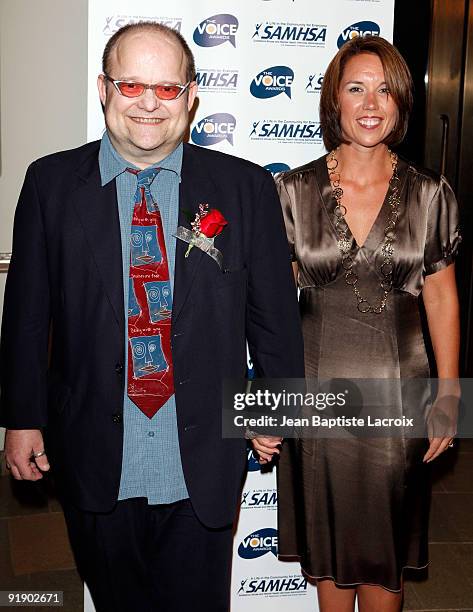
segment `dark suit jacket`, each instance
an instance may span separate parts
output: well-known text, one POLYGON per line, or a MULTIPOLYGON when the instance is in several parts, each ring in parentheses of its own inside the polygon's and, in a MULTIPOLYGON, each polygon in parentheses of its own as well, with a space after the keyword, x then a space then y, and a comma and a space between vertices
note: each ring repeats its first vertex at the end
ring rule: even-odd
MULTIPOLYGON (((115 181, 101 187, 98 161, 99 141, 37 160, 28 169, 15 217, 13 254, 5 292, 1 354, 1 425, 17 429, 46 427, 48 456, 65 495, 81 509, 99 512, 111 510, 117 498, 121 469, 123 436, 124 348, 124 325, 122 261, 115 181)), ((245 440, 221 438, 222 379, 245 377, 247 338, 257 375, 269 377, 303 377, 302 343, 294 283, 291 274, 289 253, 277 194, 270 174, 248 161, 185 144, 184 149, 180 203, 179 224, 190 227, 182 210, 197 211, 200 202, 220 210, 229 222, 214 244, 223 253, 223 274, 214 260, 195 247, 185 259, 186 244, 179 240, 177 244, 172 322, 172 344, 179 439, 184 472, 190 498, 201 521, 212 528, 230 523, 234 518, 246 462, 245 440)))

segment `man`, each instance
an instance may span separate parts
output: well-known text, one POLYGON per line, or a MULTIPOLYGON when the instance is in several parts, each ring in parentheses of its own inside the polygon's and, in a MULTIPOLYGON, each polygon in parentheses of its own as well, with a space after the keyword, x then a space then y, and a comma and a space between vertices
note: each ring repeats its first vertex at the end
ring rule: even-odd
POLYGON ((222 379, 244 377, 247 341, 259 377, 302 377, 302 346, 295 293, 280 208, 270 174, 249 162, 182 143, 197 90, 193 57, 181 34, 159 24, 142 23, 121 28, 106 45, 98 88, 107 127, 102 140, 37 160, 28 170, 15 217, 13 255, 6 287, 2 337, 2 423, 7 429, 5 457, 15 479, 39 480, 50 465, 64 499, 64 510, 79 569, 90 587, 97 610, 191 610, 221 611, 228 610, 232 532, 245 466, 245 441, 221 438, 222 379), (203 227, 212 208, 217 225, 213 256, 174 237, 178 226, 187 228, 183 236, 194 236, 186 211, 203 227))

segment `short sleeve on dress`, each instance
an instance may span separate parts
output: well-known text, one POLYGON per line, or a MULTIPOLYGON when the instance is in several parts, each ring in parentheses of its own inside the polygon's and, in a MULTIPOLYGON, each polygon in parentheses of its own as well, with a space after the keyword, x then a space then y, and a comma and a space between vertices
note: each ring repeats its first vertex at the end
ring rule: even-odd
POLYGON ((461 238, 459 227, 459 214, 458 205, 452 189, 446 179, 441 175, 438 187, 429 206, 427 222, 427 232, 424 256, 424 268, 425 276, 434 273, 452 264, 457 253, 461 238))
POLYGON ((283 172, 275 175, 275 182, 281 203, 285 225, 287 237, 290 249, 291 261, 296 261, 295 248, 295 228, 293 212, 291 199, 284 181, 285 173, 283 172))

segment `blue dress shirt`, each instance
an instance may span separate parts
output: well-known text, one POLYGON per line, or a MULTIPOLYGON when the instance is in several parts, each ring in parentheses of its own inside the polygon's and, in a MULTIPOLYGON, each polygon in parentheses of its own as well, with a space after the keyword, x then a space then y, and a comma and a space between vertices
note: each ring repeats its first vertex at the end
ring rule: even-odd
MULTIPOLYGON (((150 504, 162 504, 171 503, 188 497, 181 461, 178 438, 175 396, 171 397, 150 420, 128 397, 125 383, 123 419, 124 423, 124 438, 122 472, 118 500, 144 496, 150 504)), ((127 168, 137 168, 121 157, 113 146, 106 131, 101 142, 99 161, 102 186, 115 179, 116 186, 122 249, 123 284, 124 292, 124 310, 127 318, 130 256, 130 237, 134 198, 137 182, 136 176, 126 171, 127 168)), ((151 185, 151 195, 160 208, 172 291, 174 286, 176 239, 173 235, 177 228, 183 147, 181 143, 170 155, 156 165, 162 169, 151 185)), ((125 325, 125 372, 128 372, 128 341, 126 320, 125 325)))

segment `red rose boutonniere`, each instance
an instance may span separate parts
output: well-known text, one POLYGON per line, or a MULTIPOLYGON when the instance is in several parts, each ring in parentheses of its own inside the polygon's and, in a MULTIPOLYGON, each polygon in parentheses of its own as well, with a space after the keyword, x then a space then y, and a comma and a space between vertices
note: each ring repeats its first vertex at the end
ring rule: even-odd
POLYGON ((196 246, 213 258, 222 268, 222 253, 214 247, 214 240, 223 230, 228 223, 222 214, 218 209, 209 209, 209 204, 200 204, 194 219, 191 223, 191 230, 182 226, 179 226, 176 233, 176 237, 188 243, 188 247, 185 256, 187 258, 192 248, 196 246))
POLYGON ((200 232, 204 234, 208 238, 213 238, 217 236, 222 232, 224 228, 228 223, 222 214, 218 209, 211 209, 200 217, 198 222, 200 225, 200 232))

